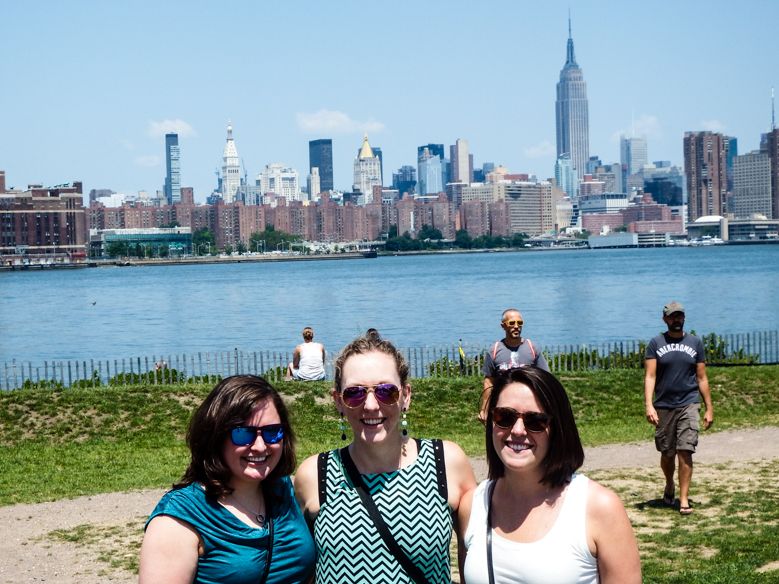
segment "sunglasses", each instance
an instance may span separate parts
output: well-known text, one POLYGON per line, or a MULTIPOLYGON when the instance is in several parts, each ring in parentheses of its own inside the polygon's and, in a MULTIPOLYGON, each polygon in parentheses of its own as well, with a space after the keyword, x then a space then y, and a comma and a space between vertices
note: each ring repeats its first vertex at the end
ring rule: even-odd
POLYGON ((272 424, 260 427, 254 426, 242 426, 231 429, 230 438, 234 446, 246 446, 254 443, 259 433, 262 437, 263 441, 267 444, 278 444, 284 437, 284 428, 282 424, 272 424))
POLYGON ((400 390, 396 385, 389 383, 382 383, 372 386, 352 386, 344 388, 341 392, 341 398, 344 404, 350 408, 357 408, 365 402, 369 393, 372 391, 377 401, 385 405, 391 406, 398 403, 400 395, 400 390))
POLYGON ((524 323, 522 320, 507 320, 502 322, 504 326, 513 327, 522 327, 524 323))
POLYGON ((492 412, 492 420, 496 426, 505 429, 512 429, 520 417, 523 421, 526 432, 537 433, 545 431, 549 426, 550 420, 550 416, 544 413, 538 412, 526 412, 522 413, 518 412, 512 408, 504 407, 495 407, 492 412))

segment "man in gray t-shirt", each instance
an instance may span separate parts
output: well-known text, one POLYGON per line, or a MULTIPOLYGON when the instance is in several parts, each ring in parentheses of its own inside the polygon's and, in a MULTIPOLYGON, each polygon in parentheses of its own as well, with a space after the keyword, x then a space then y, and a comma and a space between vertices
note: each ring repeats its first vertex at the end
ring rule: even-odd
POLYGON ((675 484, 674 479, 676 459, 679 463, 679 512, 686 515, 692 512, 688 496, 693 467, 692 455, 697 445, 700 420, 699 407, 701 395, 705 404, 704 429, 710 427, 713 421, 713 409, 705 365, 704 345, 699 338, 684 332, 685 313, 684 308, 679 302, 671 301, 663 307, 663 318, 668 331, 655 337, 648 343, 645 354, 645 371, 644 390, 647 421, 656 427, 655 438, 656 449, 661 453, 661 465, 666 481, 663 498, 663 502, 671 506, 674 502, 675 484))
POLYGON ((516 308, 509 308, 502 313, 501 324, 506 337, 493 344, 487 352, 482 369, 484 374, 483 391, 480 402, 479 418, 483 423, 486 419, 486 410, 495 375, 500 371, 522 366, 535 366, 549 372, 549 367, 543 355, 530 340, 522 337, 521 333, 524 322, 521 314, 516 308))

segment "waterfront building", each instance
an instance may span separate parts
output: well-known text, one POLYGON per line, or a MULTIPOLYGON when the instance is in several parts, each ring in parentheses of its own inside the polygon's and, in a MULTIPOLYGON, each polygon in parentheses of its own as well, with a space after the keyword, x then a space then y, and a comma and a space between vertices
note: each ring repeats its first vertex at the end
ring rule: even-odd
POLYGON ((505 201, 508 206, 510 234, 521 233, 533 236, 553 231, 555 226, 555 215, 554 211, 555 205, 552 194, 552 184, 548 182, 531 182, 510 182, 502 185, 505 201))
POLYGON ((271 193, 285 198, 289 201, 300 200, 299 176, 297 170, 287 167, 280 163, 272 163, 266 165, 262 172, 257 177, 260 184, 260 190, 263 195, 271 193))
POLYGON ((569 198, 574 199, 577 195, 577 179, 570 154, 566 152, 558 156, 555 163, 554 174, 556 184, 566 193, 569 198))
POLYGON ((83 203, 83 189, 80 181, 54 187, 44 187, 40 185, 29 185, 26 191, 13 190, 9 192, 5 189, 4 172, 0 197, 0 255, 43 256, 51 257, 60 255, 74 259, 84 259, 86 250, 86 215, 83 203))
POLYGON ((418 192, 423 195, 442 192, 444 189, 442 165, 442 159, 437 155, 431 152, 425 147, 418 159, 418 192))
POLYGON ((313 167, 319 168, 320 184, 321 192, 330 192, 334 191, 333 174, 332 139, 317 139, 309 142, 309 173, 313 167))
POLYGON ((181 202, 180 156, 180 152, 177 133, 167 133, 165 136, 166 158, 166 175, 164 187, 164 193, 167 204, 172 205, 181 202))
POLYGON ((111 254, 113 244, 122 244, 123 252, 119 255, 139 255, 145 257, 163 257, 188 255, 193 253, 192 244, 192 231, 190 227, 176 227, 174 228, 133 228, 111 229, 91 229, 89 235, 90 257, 108 257, 115 254, 111 254))
POLYGON ((354 161, 354 174, 353 191, 361 193, 359 203, 365 204, 373 201, 373 185, 381 186, 381 163, 379 158, 375 156, 369 143, 367 133, 364 137, 362 145, 354 161))
POLYGON ((556 102, 556 131, 557 157, 563 154, 569 154, 577 177, 581 179, 585 172, 589 154, 589 130, 587 90, 582 71, 576 61, 571 30, 571 22, 569 17, 569 34, 567 45, 566 61, 560 73, 560 78, 556 88, 557 95, 556 102))
POLYGON ((727 185, 725 143, 723 134, 706 131, 701 132, 685 132, 683 142, 685 173, 687 181, 688 205, 688 218, 690 223, 701 217, 714 215, 721 216, 726 210, 727 185))
POLYGON ((234 140, 233 135, 233 126, 228 121, 226 142, 223 153, 223 162, 221 178, 221 196, 224 203, 231 203, 235 201, 238 192, 241 185, 240 174, 240 160, 234 140))
POLYGON ((319 168, 315 166, 311 168, 311 169, 307 179, 307 191, 308 195, 307 199, 310 201, 318 200, 321 190, 321 178, 319 174, 319 168))
POLYGON ((772 216, 771 186, 771 160, 768 154, 760 151, 755 151, 735 157, 733 176, 732 213, 737 218, 748 218, 754 214, 759 214, 769 218, 772 216))
POLYGON ((469 152, 469 148, 467 140, 458 138, 454 145, 450 146, 450 154, 452 173, 451 178, 451 182, 456 182, 469 183, 473 181, 473 176, 472 167, 473 159, 469 152))
POLYGON ((579 197, 578 203, 580 211, 582 215, 589 213, 616 213, 628 207, 628 196, 624 193, 598 193, 579 197))

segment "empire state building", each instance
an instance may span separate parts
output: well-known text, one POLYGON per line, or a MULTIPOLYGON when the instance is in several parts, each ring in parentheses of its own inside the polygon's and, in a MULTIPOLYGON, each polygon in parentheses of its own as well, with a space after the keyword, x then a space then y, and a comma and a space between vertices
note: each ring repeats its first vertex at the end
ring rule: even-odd
POLYGON ((565 64, 560 73, 560 79, 557 85, 556 114, 556 125, 557 157, 568 153, 579 180, 585 174, 586 164, 589 158, 589 139, 588 106, 586 87, 582 72, 575 59, 573 40, 571 34, 571 24, 569 19, 569 35, 567 43, 567 56, 565 64))

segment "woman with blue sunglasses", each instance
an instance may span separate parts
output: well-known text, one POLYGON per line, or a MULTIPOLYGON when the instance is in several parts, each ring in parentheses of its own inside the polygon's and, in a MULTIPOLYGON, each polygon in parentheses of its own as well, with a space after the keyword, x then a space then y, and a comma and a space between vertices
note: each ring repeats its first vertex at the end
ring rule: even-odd
POLYGON ((260 377, 244 375, 225 378, 216 386, 193 415, 187 437, 192 460, 181 479, 158 503, 146 525, 140 560, 140 584, 202 583, 239 584, 307 582, 312 572, 314 560, 313 542, 295 499, 290 478, 296 464, 293 434, 285 405, 273 387, 260 377))

